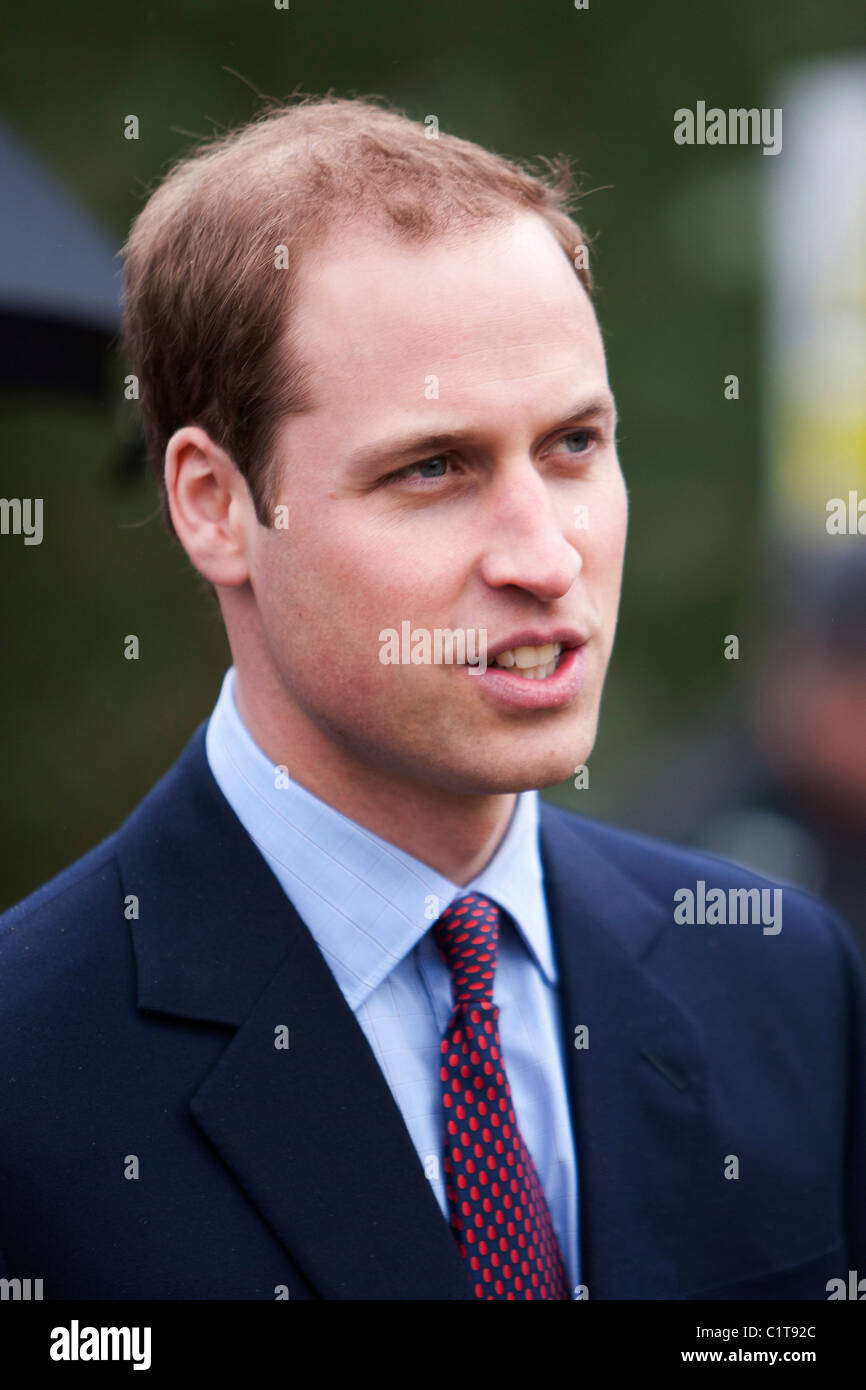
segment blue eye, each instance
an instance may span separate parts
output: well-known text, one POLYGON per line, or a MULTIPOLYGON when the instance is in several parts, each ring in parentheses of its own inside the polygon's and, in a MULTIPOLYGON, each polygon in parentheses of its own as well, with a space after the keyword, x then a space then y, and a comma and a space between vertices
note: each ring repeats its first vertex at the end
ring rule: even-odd
POLYGON ((597 432, 591 429, 585 429, 581 430, 573 431, 564 436, 561 442, 574 439, 581 439, 586 441, 585 447, 574 451, 579 454, 587 452, 589 448, 597 440, 597 432))
POLYGON ((445 455, 439 456, 410 465, 398 471, 391 475, 389 481, 397 482, 417 477, 421 480, 436 481, 447 476, 446 471, 450 464, 450 460, 445 455))
MULTIPOLYGON (((435 468, 439 466, 447 467, 449 461, 443 456, 438 456, 432 459, 427 460, 413 466, 411 471, 435 468)), ((433 474, 426 473, 422 476, 433 477, 440 477, 444 475, 440 472, 433 474)))

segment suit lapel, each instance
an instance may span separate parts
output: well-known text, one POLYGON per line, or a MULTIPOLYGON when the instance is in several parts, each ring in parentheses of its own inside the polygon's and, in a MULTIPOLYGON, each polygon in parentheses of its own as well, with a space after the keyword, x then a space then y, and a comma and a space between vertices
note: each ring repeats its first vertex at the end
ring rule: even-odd
POLYGON ((238 1030, 190 1103, 193 1116, 318 1294, 329 1299, 473 1299, 468 1278, 453 1237, 422 1170, 415 1148, 371 1049, 310 934, 221 793, 207 766, 202 725, 179 760, 118 833, 123 892, 139 899, 139 919, 131 923, 137 970, 140 1008, 190 1019, 232 1025, 238 1030), (276 1028, 288 1028, 288 1049, 275 1047, 276 1028))
POLYGON ((453 1237, 438 1207, 400 1114, 369 1045, 313 942, 297 934, 291 951, 191 1104, 198 1122, 322 1298, 431 1299, 471 1297, 468 1280, 453 1237), (282 1024, 289 1029, 289 1048, 275 1049, 275 1030, 282 1024))
POLYGON ((706 1090, 702 1052, 692 1025, 652 972, 653 947, 670 917, 595 849, 579 822, 549 806, 542 806, 541 841, 546 891, 560 974, 564 1042, 578 1166, 582 1279, 590 1298, 673 1299, 684 1296, 699 1236, 687 1217, 699 1208, 698 1194, 707 1177, 700 1153, 706 1090), (588 1028, 588 1047, 575 1048, 575 1028, 588 1028))

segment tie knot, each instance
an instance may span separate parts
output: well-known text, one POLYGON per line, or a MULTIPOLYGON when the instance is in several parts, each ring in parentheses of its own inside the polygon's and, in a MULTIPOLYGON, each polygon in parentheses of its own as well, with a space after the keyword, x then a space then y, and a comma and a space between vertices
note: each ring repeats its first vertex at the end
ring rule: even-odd
POLYGON ((496 904, 481 894, 469 893, 455 900, 437 920, 433 929, 436 942, 451 973, 454 1002, 456 1006, 472 1003, 493 1006, 493 982, 496 965, 500 912, 496 904))

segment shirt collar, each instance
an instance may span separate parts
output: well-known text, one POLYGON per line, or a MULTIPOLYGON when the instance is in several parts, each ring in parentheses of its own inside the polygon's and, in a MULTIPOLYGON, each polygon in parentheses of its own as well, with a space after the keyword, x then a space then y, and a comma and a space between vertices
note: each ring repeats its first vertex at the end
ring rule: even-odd
POLYGON ((458 886, 429 866, 356 823, 277 770, 251 736, 241 718, 234 697, 234 666, 228 669, 206 733, 208 763, 222 791, 313 934, 350 1006, 356 1010, 373 990, 415 946, 450 902, 468 892, 484 893, 508 912, 535 964, 551 985, 557 978, 546 905, 538 840, 538 794, 534 791, 519 793, 509 826, 490 863, 465 887, 458 886))

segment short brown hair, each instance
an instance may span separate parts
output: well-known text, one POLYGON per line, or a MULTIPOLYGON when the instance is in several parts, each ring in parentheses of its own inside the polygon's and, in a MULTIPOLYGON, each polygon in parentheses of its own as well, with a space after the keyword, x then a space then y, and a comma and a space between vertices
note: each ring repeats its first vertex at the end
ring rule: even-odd
POLYGON ((587 241, 568 209, 576 191, 567 160, 545 161, 546 173, 537 173, 466 140, 434 130, 373 98, 337 98, 330 94, 265 108, 249 125, 207 141, 173 166, 134 221, 125 248, 124 345, 131 368, 138 377, 145 441, 158 480, 165 519, 171 527, 163 478, 164 453, 172 433, 185 424, 198 424, 229 454, 246 480, 261 524, 270 524, 276 480, 269 465, 276 428, 285 416, 308 408, 309 365, 303 361, 291 314, 302 256, 336 223, 375 222, 404 240, 422 243, 450 233, 462 233, 521 211, 536 211, 549 226, 588 292, 593 288, 585 257, 575 254, 587 241), (279 247, 289 268, 277 270, 279 247))

